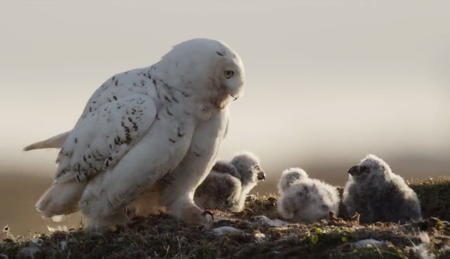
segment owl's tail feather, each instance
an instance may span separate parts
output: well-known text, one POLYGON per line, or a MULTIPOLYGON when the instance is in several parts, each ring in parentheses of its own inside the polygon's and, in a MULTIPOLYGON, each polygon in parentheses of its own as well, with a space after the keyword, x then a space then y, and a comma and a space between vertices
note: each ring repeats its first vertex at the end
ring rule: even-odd
POLYGON ((82 182, 79 182, 75 179, 71 179, 66 181, 54 182, 50 188, 46 190, 36 203, 36 209, 40 212, 43 217, 48 218, 56 216, 72 214, 78 211, 78 204, 86 186, 86 183, 82 182))
POLYGON ((47 139, 31 144, 27 146, 22 150, 27 151, 48 148, 61 148, 71 131, 67 131, 67 132, 62 133, 47 139))

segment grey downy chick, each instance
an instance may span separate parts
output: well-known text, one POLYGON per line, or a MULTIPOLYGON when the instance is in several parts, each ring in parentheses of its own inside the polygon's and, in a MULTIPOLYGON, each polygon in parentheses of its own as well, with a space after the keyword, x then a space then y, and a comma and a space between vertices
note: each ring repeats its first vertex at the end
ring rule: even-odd
POLYGON ((258 181, 265 180, 265 174, 262 170, 259 164, 259 159, 253 154, 249 152, 242 152, 234 157, 230 162, 218 161, 206 178, 197 189, 194 195, 194 200, 197 205, 203 208, 217 209, 236 212, 242 210, 244 206, 246 195, 256 186, 258 181))
POLYGON ((242 188, 239 174, 234 166, 227 162, 222 161, 218 161, 205 179, 197 188, 194 195, 194 201, 199 207, 212 209, 229 210, 238 206, 238 203, 242 188))
POLYGON ((346 207, 349 214, 352 215, 356 212, 360 214, 360 223, 386 222, 405 223, 412 220, 418 221, 422 219, 420 203, 416 194, 405 182, 401 176, 394 174, 387 163, 374 155, 369 154, 357 165, 353 166, 348 170, 349 178, 345 186, 343 196, 343 203, 346 207))
POLYGON ((244 206, 246 198, 250 191, 257 185, 259 181, 263 181, 266 179, 266 175, 261 166, 260 160, 256 155, 252 153, 247 151, 243 151, 232 159, 230 163, 236 168, 239 173, 241 177, 241 182, 242 190, 236 211, 241 211, 244 206))
POLYGON ((337 188, 329 184, 317 179, 309 178, 308 174, 303 170, 299 168, 289 168, 283 172, 279 181, 278 187, 281 194, 277 202, 277 210, 283 218, 293 222, 301 222, 305 223, 316 222, 322 219, 328 219, 331 211, 338 215, 340 201, 337 188))
POLYGON ((278 182, 277 187, 279 195, 280 195, 284 192, 292 185, 298 180, 302 178, 308 178, 308 176, 306 172, 302 169, 298 168, 290 168, 283 171, 278 182))

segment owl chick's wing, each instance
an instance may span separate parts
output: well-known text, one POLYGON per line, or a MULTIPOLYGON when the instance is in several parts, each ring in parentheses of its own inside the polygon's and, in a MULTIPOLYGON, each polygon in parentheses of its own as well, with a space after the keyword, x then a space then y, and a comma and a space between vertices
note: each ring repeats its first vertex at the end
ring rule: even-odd
POLYGON ((229 174, 235 177, 240 180, 241 180, 241 176, 239 172, 237 170, 235 166, 228 162, 222 161, 217 161, 214 165, 212 169, 212 171, 219 173, 229 174))
POLYGON ((195 192, 195 201, 198 206, 205 208, 212 208, 226 210, 233 208, 237 204, 240 192, 241 192, 241 185, 239 179, 227 174, 219 173, 212 171, 198 188, 195 192))

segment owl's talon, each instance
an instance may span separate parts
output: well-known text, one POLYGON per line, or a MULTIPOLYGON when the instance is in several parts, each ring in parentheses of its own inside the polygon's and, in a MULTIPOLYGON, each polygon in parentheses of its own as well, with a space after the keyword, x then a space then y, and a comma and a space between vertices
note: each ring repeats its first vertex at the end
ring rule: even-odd
POLYGON ((137 216, 135 212, 135 209, 133 208, 124 207, 124 209, 123 209, 127 217, 130 221, 135 221, 137 218, 137 216))
POLYGON ((212 212, 208 210, 205 210, 202 214, 202 216, 206 216, 207 214, 211 216, 213 221, 214 221, 214 216, 212 212))

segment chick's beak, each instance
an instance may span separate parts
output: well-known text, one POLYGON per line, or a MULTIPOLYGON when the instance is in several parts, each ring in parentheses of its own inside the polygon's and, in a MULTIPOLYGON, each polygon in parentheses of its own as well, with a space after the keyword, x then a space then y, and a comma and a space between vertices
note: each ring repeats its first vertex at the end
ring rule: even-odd
POLYGON ((357 166, 353 166, 348 170, 349 171, 347 172, 353 176, 358 175, 362 172, 360 172, 360 167, 356 165, 357 166))
POLYGON ((260 180, 258 181, 265 180, 266 177, 264 172, 260 171, 257 175, 257 179, 260 180))

